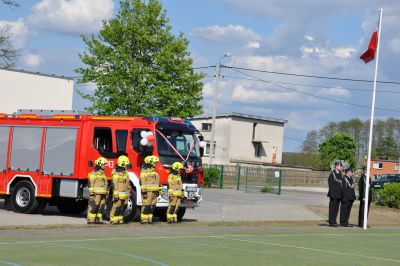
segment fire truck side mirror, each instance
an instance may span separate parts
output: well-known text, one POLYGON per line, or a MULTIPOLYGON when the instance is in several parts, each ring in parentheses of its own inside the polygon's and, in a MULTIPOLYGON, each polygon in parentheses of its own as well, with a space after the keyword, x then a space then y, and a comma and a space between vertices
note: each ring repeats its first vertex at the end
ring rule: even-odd
POLYGON ((88 161, 88 165, 89 167, 93 167, 93 161, 88 161))

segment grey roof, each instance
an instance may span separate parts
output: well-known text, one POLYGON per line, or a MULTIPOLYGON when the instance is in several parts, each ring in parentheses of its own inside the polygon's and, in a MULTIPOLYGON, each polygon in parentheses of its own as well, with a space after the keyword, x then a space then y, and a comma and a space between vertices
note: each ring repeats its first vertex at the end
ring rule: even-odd
MULTIPOLYGON (((263 121, 272 122, 282 123, 284 124, 288 122, 288 120, 273 118, 266 117, 254 115, 245 114, 233 112, 234 113, 220 114, 219 114, 215 117, 219 118, 226 117, 224 118, 233 117, 247 118, 247 119, 263 121)), ((189 120, 197 120, 206 119, 210 119, 213 117, 211 116, 197 116, 189 120)))
POLYGON ((0 67, 0 70, 2 70, 16 72, 23 73, 35 75, 49 77, 63 79, 70 80, 74 80, 74 78, 70 77, 63 76, 59 75, 51 74, 47 74, 39 72, 28 71, 23 69, 16 69, 0 67))

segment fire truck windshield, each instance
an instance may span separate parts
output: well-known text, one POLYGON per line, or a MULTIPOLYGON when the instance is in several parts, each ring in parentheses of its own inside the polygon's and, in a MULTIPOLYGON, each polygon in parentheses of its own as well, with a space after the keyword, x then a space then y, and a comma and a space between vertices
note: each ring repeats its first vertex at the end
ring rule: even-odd
POLYGON ((200 154, 196 136, 195 136, 193 132, 187 132, 167 130, 161 130, 162 136, 157 132, 157 144, 158 152, 160 156, 178 156, 176 153, 168 143, 172 144, 174 148, 178 151, 180 155, 186 159, 186 158, 190 152, 190 158, 199 158, 200 154), (168 141, 168 142, 163 138, 165 137, 168 141))

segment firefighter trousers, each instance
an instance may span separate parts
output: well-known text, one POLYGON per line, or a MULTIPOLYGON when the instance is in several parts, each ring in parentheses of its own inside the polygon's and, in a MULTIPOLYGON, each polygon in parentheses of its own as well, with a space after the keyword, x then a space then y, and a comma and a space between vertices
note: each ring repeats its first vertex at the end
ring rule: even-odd
POLYGON ((106 198, 106 194, 95 194, 89 198, 89 204, 88 208, 87 219, 88 223, 101 223, 102 221, 102 214, 105 206, 106 198))
POLYGON ((144 191, 146 192, 142 192, 142 201, 141 218, 141 222, 144 223, 151 223, 153 218, 153 214, 156 207, 157 199, 159 192, 157 191, 144 191))
POLYGON ((178 222, 177 215, 180 205, 181 205, 182 197, 178 196, 170 196, 169 199, 169 206, 167 210, 167 222, 171 223, 172 222, 178 222))
POLYGON ((110 214, 110 222, 114 224, 123 223, 123 215, 125 211, 126 203, 127 205, 127 200, 125 199, 114 198, 112 208, 110 214))

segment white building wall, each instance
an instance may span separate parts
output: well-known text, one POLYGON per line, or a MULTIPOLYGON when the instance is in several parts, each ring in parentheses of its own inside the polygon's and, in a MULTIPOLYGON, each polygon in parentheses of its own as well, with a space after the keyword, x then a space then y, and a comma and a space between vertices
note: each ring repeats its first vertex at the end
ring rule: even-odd
MULTIPOLYGON (((280 164, 282 161, 283 139, 284 133, 284 124, 270 121, 256 120, 234 116, 224 116, 216 118, 216 133, 215 137, 216 145, 216 157, 213 162, 216 164, 231 164, 239 161, 243 163, 247 162, 252 163, 272 163, 274 148, 276 152, 276 163, 280 164), (255 157, 255 150, 253 142, 253 124, 257 122, 255 133, 254 140, 260 142, 265 153, 260 157, 255 157)), ((204 118, 200 119, 193 119, 192 122, 201 133, 206 141, 210 141, 211 137, 211 132, 202 130, 202 123, 212 123, 211 118, 204 118)), ((203 156, 203 163, 209 164, 209 156, 203 156)))
MULTIPOLYGON (((230 163, 229 161, 230 135, 230 125, 231 117, 225 118, 216 118, 216 130, 215 139, 216 145, 215 156, 212 164, 223 164, 225 165, 230 163)), ((201 120, 192 120, 192 122, 198 130, 200 130, 203 136, 204 136, 204 140, 209 141, 211 140, 211 131, 201 131, 202 127, 202 123, 207 123, 212 124, 212 119, 203 119, 201 120)), ((209 156, 203 156, 203 163, 208 164, 210 159, 209 156)))
POLYGON ((274 148, 275 146, 276 156, 276 163, 281 163, 282 161, 283 138, 284 132, 284 126, 282 123, 278 123, 265 121, 254 121, 244 118, 234 117, 232 120, 230 142, 232 143, 230 149, 230 161, 248 161, 264 163, 272 163, 274 148), (260 142, 264 151, 261 157, 255 157, 255 150, 253 142, 253 126, 256 122, 254 141, 260 142))
POLYGON ((10 114, 17 111, 19 109, 43 109, 72 110, 73 88, 73 80, 47 76, 15 71, 0 69, 0 91, 1 95, 0 100, 0 113, 6 113, 10 114))

